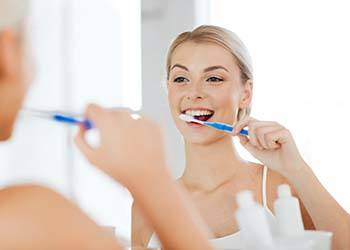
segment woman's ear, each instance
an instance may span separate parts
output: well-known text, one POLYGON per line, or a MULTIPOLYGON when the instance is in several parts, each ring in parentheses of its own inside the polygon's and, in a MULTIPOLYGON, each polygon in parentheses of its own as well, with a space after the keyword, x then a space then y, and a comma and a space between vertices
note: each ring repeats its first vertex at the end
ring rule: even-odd
POLYGON ((18 67, 18 52, 19 54, 17 41, 15 33, 11 30, 0 31, 0 82, 2 83, 6 83, 12 77, 16 75, 16 71, 18 67))
POLYGON ((253 89, 253 84, 252 80, 248 79, 244 84, 242 89, 242 93, 240 103, 239 105, 240 109, 244 109, 250 106, 250 104, 252 99, 253 89))

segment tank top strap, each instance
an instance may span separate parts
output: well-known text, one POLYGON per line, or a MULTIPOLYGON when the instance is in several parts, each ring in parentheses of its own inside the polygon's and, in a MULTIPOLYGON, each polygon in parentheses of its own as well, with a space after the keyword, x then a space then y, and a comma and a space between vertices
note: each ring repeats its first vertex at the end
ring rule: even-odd
POLYGON ((266 207, 267 209, 267 176, 268 168, 265 166, 263 166, 262 184, 262 203, 263 207, 266 207))

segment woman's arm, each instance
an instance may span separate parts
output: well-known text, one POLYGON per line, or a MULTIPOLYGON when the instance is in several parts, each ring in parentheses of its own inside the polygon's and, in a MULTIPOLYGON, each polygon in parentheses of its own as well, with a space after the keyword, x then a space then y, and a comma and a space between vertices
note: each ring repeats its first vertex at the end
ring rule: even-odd
POLYGON ((100 146, 96 148, 89 146, 84 139, 84 132, 82 128, 76 139, 78 146, 90 162, 127 187, 142 210, 159 237, 165 249, 196 249, 200 250, 213 249, 208 240, 208 232, 191 203, 180 190, 176 183, 171 176, 169 171, 166 167, 164 149, 162 142, 160 128, 154 123, 142 118, 137 120, 133 119, 127 111, 108 110, 92 105, 87 110, 87 118, 91 119, 100 133, 100 146))
POLYGON ((323 186, 319 181, 311 169, 306 163, 303 163, 298 173, 289 174, 288 179, 295 189, 298 196, 301 200, 311 217, 314 224, 317 230, 333 231, 333 249, 350 249, 350 224, 349 215, 336 201, 323 186))
POLYGON ((263 121, 259 121, 252 118, 247 118, 236 125, 236 130, 232 135, 238 135, 243 146, 255 157, 268 167, 282 175, 292 186, 301 200, 311 218, 317 230, 324 230, 333 232, 333 249, 350 249, 350 227, 349 216, 346 212, 325 189, 314 174, 311 169, 304 161, 298 150, 291 134, 286 128, 275 122, 263 121), (238 132, 245 127, 249 127, 249 137, 240 136, 238 132))
POLYGON ((132 207, 132 232, 131 239, 133 248, 134 247, 147 247, 150 239, 152 236, 153 230, 149 227, 149 223, 147 222, 145 217, 142 211, 136 203, 134 200, 132 207))
POLYGON ((285 178, 275 171, 270 170, 272 171, 268 171, 267 178, 267 194, 268 192, 267 199, 268 206, 272 212, 273 210, 274 212, 274 203, 278 197, 277 191, 279 185, 286 184, 290 185, 292 193, 293 196, 298 198, 299 200, 302 217, 304 228, 308 230, 314 230, 316 229, 313 222, 311 217, 297 193, 295 189, 291 183, 285 178))

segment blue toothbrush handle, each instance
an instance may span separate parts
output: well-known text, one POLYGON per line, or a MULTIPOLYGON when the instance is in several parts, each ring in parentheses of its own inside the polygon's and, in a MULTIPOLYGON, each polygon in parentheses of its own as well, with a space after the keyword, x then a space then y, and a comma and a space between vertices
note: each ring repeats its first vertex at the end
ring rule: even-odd
MULTIPOLYGON (((222 131, 229 132, 231 133, 233 131, 234 127, 230 125, 224 123, 214 122, 206 122, 205 124, 214 128, 222 131)), ((242 129, 240 132, 241 136, 242 135, 248 136, 248 130, 242 129)))
POLYGON ((77 125, 81 125, 86 129, 88 130, 93 128, 94 127, 91 121, 87 119, 83 120, 78 119, 73 117, 60 114, 54 114, 53 117, 54 120, 60 122, 68 124, 77 125))
POLYGON ((94 127, 94 126, 91 120, 87 119, 86 119, 82 121, 82 123, 85 129, 88 130, 95 128, 94 127))
POLYGON ((241 135, 248 136, 249 135, 248 130, 244 129, 243 128, 240 132, 241 135))

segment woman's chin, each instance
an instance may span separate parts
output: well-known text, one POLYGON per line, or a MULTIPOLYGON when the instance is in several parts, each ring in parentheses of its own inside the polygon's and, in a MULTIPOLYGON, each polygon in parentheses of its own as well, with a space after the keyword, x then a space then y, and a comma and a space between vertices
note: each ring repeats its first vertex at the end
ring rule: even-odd
POLYGON ((183 136, 186 143, 192 144, 203 145, 209 145, 214 143, 221 139, 224 135, 215 131, 211 131, 208 133, 182 133, 183 136))
POLYGON ((176 124, 178 129, 182 135, 186 143, 193 144, 204 145, 208 145, 214 143, 219 140, 223 138, 225 135, 225 133, 216 130, 202 125, 190 123, 185 123, 181 122, 181 123, 176 124))

